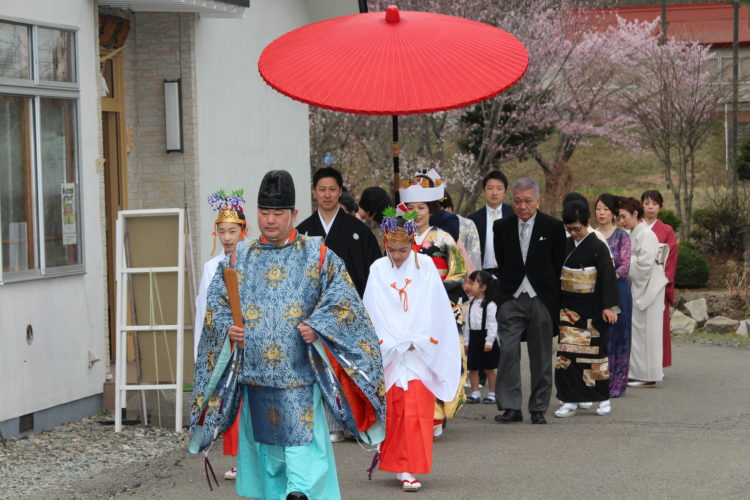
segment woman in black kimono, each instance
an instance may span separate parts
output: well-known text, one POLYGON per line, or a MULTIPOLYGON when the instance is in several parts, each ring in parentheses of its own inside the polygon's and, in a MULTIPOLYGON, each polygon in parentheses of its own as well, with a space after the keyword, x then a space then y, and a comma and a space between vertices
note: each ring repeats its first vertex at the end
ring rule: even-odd
POLYGON ((558 399, 564 404, 555 413, 556 417, 563 418, 573 416, 581 403, 580 407, 590 407, 592 402, 599 402, 596 412, 598 416, 611 413, 609 398, 609 376, 607 350, 607 326, 616 322, 619 309, 619 299, 615 272, 611 256, 606 244, 597 238, 596 234, 588 232, 590 213, 588 205, 576 199, 565 204, 563 210, 563 221, 570 236, 567 241, 566 258, 562 271, 560 323, 560 333, 555 368, 555 380, 558 399))

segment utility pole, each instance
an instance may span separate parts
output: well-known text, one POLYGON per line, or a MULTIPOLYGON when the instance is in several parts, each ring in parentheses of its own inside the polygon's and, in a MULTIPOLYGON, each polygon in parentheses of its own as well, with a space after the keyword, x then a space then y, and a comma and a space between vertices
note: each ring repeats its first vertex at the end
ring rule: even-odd
POLYGON ((661 42, 662 44, 666 43, 667 37, 667 5, 666 0, 661 0, 661 42))
POLYGON ((733 44, 732 42, 733 54, 732 83, 732 121, 730 138, 730 181, 733 196, 737 197, 737 178, 736 171, 734 167, 737 149, 738 137, 738 96, 739 74, 739 14, 740 0, 733 0, 733 44))

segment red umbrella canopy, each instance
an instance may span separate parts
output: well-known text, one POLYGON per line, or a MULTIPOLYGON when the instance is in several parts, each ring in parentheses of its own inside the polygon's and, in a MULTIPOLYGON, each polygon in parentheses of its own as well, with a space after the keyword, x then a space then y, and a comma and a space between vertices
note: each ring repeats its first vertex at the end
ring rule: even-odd
POLYGON ((303 26, 276 39, 263 50, 258 63, 261 75, 272 88, 292 98, 315 106, 343 112, 377 115, 395 115, 425 113, 463 107, 491 98, 515 84, 525 73, 528 63, 528 54, 521 42, 512 35, 496 27, 462 18, 432 13, 408 11, 400 12, 392 5, 386 11, 345 16, 303 26))

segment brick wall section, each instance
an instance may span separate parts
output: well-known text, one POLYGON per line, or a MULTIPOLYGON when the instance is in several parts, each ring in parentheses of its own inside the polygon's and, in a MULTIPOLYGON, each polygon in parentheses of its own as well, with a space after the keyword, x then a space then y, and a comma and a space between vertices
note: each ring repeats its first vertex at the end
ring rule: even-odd
MULTIPOLYGON (((105 347, 106 351, 101 359, 109 366, 110 352, 115 348, 109 343, 108 302, 109 289, 105 284, 104 289, 105 294, 104 305, 105 331, 101 333, 105 336, 105 347)), ((105 192, 105 179, 103 170, 99 167, 89 166, 89 168, 97 168, 97 174, 99 186, 99 207, 106 207, 105 192)), ((98 158, 103 158, 104 154, 103 143, 103 132, 102 121, 99 119, 97 128, 98 140, 98 158)), ((106 285, 107 269, 107 249, 106 244, 101 244, 101 250, 102 274, 106 285)), ((107 223, 106 209, 102 208, 99 212, 99 222, 101 230, 101 234, 106 235, 107 223)), ((98 1, 93 10, 95 29, 95 33, 99 33, 99 12, 98 1)), ((101 100, 97 98, 97 116, 102 116, 102 107, 101 100)), ((95 42, 97 47, 97 56, 98 54, 98 38, 95 42)))
POLYGON ((126 121, 133 131, 132 150, 128 156, 128 209, 179 208, 187 206, 191 227, 195 281, 199 280, 202 265, 199 261, 197 238, 205 235, 198 226, 198 211, 203 206, 198 199, 197 150, 194 32, 195 15, 187 13, 139 13, 131 13, 131 30, 125 52, 126 121), (164 95, 164 80, 181 79, 183 142, 184 153, 165 153, 164 95))

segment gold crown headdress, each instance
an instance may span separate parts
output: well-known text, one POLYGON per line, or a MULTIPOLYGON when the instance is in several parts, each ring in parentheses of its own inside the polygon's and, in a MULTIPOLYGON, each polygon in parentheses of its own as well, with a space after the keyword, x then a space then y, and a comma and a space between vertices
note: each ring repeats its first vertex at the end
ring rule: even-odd
MULTIPOLYGON (((389 206, 383 212, 383 217, 380 226, 384 233, 385 246, 388 250, 388 243, 400 242, 405 243, 414 243, 414 237, 418 231, 418 227, 415 220, 418 216, 417 211, 408 212, 405 204, 401 203, 396 207, 389 206)), ((416 252, 414 256, 417 269, 420 268, 416 252)))
POLYGON ((226 222, 240 224, 242 227, 242 238, 246 237, 246 222, 242 205, 245 201, 243 197, 244 190, 235 190, 228 194, 222 188, 208 196, 208 204, 216 211, 218 211, 218 215, 214 223, 213 240, 212 256, 216 248, 216 228, 218 224, 226 222))

